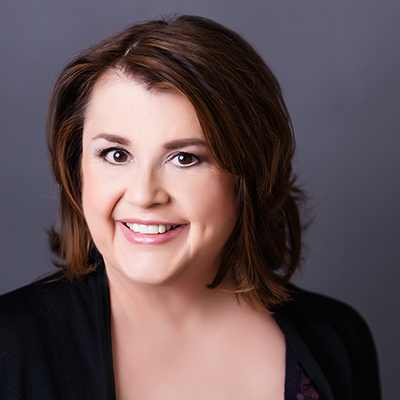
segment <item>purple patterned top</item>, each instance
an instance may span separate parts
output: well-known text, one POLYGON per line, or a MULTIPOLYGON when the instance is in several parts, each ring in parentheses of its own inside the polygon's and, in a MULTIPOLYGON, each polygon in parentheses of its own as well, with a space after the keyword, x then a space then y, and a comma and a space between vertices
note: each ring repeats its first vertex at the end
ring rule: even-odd
POLYGON ((309 378, 301 365, 292 349, 288 343, 286 343, 286 368, 285 391, 285 400, 324 400, 315 384, 309 378))

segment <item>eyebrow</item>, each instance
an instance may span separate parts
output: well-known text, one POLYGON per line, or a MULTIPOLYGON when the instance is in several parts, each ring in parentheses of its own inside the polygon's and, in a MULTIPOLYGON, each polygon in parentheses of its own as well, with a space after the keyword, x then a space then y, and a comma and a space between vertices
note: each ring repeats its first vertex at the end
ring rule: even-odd
MULTIPOLYGON (((193 146, 202 146, 207 147, 204 141, 200 139, 179 139, 175 140, 165 143, 164 147, 167 150, 173 150, 186 147, 193 146)), ((131 144, 130 140, 122 136, 104 133, 102 133, 95 136, 92 140, 103 139, 109 141, 107 142, 115 143, 126 146, 131 144)))
POLYGON ((126 146, 130 144, 130 141, 122 136, 104 133, 102 133, 97 135, 91 140, 103 139, 109 141, 107 142, 115 143, 126 146))
POLYGON ((179 140, 180 139, 168 142, 163 146, 168 150, 172 150, 191 146, 202 146, 206 147, 206 145, 204 141, 200 139, 185 139, 179 140))

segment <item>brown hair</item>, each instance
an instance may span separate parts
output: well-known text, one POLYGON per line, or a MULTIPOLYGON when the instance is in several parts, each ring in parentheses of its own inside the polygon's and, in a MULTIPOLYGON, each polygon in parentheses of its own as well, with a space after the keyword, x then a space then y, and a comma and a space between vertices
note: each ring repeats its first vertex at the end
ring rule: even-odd
POLYGON ((51 247, 60 260, 56 264, 63 269, 68 278, 80 278, 95 268, 94 256, 95 250, 82 210, 80 161, 82 148, 82 134, 85 112, 94 84, 109 69, 121 69, 125 73, 138 78, 149 87, 172 86, 184 94, 194 106, 211 153, 221 168, 236 177, 238 202, 238 222, 224 249, 220 267, 210 288, 217 288, 226 278, 234 284, 236 292, 257 309, 265 309, 288 299, 287 283, 299 264, 301 245, 301 227, 297 202, 302 192, 294 186, 291 162, 294 149, 294 140, 290 118, 277 80, 256 51, 239 35, 225 27, 205 18, 190 16, 180 16, 167 19, 157 20, 135 25, 91 47, 67 65, 56 82, 49 106, 47 135, 51 166, 56 180, 60 186, 60 228, 58 233, 53 229, 50 234, 51 247))

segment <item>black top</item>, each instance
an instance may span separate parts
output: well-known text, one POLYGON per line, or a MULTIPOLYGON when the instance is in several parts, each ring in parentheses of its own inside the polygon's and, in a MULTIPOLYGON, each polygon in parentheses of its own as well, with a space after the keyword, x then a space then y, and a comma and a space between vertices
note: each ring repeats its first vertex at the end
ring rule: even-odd
MULTIPOLYGON (((78 399, 87 400, 115 399, 115 392, 110 331, 110 306, 108 282, 103 264, 97 270, 75 284, 58 279, 61 275, 57 274, 7 294, 0 296, 0 400, 78 399)), ((316 392, 321 400, 380 400, 376 354, 370 333, 365 323, 355 311, 344 304, 326 297, 306 292, 290 286, 294 293, 294 301, 275 310, 274 317, 285 335, 287 343, 287 363, 286 400, 292 399, 289 393, 300 392, 297 385, 302 383, 301 392, 308 390, 308 394, 316 392), (297 374, 288 373, 294 366, 299 369, 297 374)))

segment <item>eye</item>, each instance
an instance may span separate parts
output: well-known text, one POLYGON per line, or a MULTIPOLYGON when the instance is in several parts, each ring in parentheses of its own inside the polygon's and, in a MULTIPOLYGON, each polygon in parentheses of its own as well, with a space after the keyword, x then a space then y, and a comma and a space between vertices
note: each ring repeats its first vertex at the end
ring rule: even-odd
POLYGON ((198 164, 200 161, 200 159, 192 154, 188 153, 181 152, 172 156, 169 161, 173 164, 179 167, 183 167, 183 168, 192 166, 198 164))
POLYGON ((102 152, 101 157, 107 161, 113 164, 121 164, 125 163, 130 160, 129 159, 129 155, 125 150, 121 149, 107 149, 102 152))

